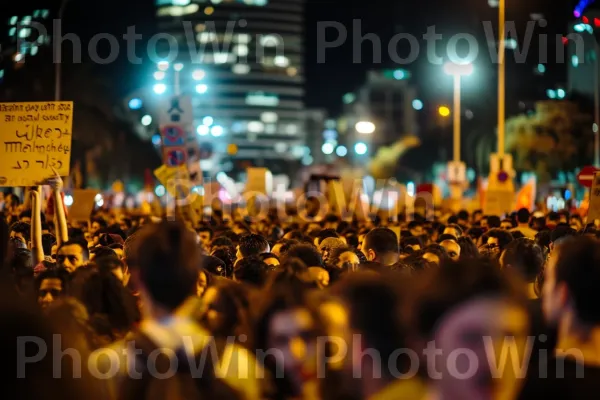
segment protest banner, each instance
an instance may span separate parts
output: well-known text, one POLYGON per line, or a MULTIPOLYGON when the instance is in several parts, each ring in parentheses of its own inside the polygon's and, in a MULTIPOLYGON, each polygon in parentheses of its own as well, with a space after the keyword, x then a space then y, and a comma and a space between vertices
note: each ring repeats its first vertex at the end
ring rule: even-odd
POLYGON ((29 102, 27 103, 0 103, 0 159, 0 186, 36 186, 54 175, 53 167, 61 177, 69 176, 72 135, 73 102, 29 102))
POLYGON ((88 221, 93 210, 95 205, 95 198, 99 191, 92 189, 77 189, 73 191, 73 204, 70 206, 68 216, 70 220, 74 222, 77 221, 81 222, 88 221))

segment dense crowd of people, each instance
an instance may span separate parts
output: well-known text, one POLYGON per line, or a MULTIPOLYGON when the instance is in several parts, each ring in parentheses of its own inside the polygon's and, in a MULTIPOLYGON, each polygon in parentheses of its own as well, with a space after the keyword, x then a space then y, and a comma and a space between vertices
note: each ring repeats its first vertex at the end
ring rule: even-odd
POLYGON ((173 399, 567 399, 596 399, 600 390, 600 229, 565 211, 540 216, 523 209, 504 218, 467 211, 427 220, 418 214, 400 215, 396 222, 373 219, 344 221, 335 213, 303 221, 298 215, 281 222, 273 212, 263 221, 225 216, 217 210, 196 227, 187 221, 145 216, 123 210, 97 209, 89 221, 68 223, 61 195, 62 181, 57 177, 49 182, 53 194, 47 205, 34 187, 21 199, 7 194, 0 225, 0 258, 5 265, 0 298, 1 345, 13 368, 6 388, 8 398, 173 399))

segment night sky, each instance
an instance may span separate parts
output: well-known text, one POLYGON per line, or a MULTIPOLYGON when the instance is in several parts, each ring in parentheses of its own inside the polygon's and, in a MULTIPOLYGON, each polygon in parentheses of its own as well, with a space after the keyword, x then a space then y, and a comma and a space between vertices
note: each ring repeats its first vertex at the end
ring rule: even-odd
MULTIPOLYGON (((342 94, 353 90, 363 82, 366 71, 372 68, 387 67, 394 68, 394 64, 384 58, 381 65, 373 65, 370 61, 370 45, 365 42, 362 63, 354 65, 351 37, 352 20, 358 18, 362 20, 362 34, 370 32, 377 34, 385 44, 394 33, 407 32, 421 36, 429 26, 434 25, 439 33, 471 32, 481 34, 481 19, 496 21, 497 11, 489 7, 486 0, 425 0, 419 1, 365 0, 308 0, 306 15, 306 73, 308 90, 306 100, 308 106, 326 108, 334 114, 340 110, 342 94), (349 29, 349 38, 346 45, 327 52, 327 63, 316 64, 317 21, 338 21, 349 29)), ((66 16, 66 30, 77 32, 85 38, 99 32, 123 34, 128 26, 135 24, 139 33, 152 32, 154 21, 154 0, 130 0, 128 9, 122 8, 127 0, 105 0, 101 1, 71 0, 66 16)), ((542 12, 548 21, 550 32, 564 32, 568 20, 572 14, 573 1, 545 0, 507 0, 507 19, 527 20, 530 12, 542 12)), ((41 4, 47 7, 51 1, 58 5, 58 1, 50 0, 37 1, 31 0, 22 0, 0 5, 0 16, 4 21, 19 10, 30 10, 41 4)), ((426 72, 431 66, 416 63, 405 67, 418 73, 422 72, 419 87, 436 91, 438 76, 426 72)), ((549 68, 549 73, 555 80, 564 81, 564 67, 549 68)), ((110 67, 110 73, 125 74, 126 66, 118 63, 110 67)), ((494 82, 491 74, 485 82, 494 82)))

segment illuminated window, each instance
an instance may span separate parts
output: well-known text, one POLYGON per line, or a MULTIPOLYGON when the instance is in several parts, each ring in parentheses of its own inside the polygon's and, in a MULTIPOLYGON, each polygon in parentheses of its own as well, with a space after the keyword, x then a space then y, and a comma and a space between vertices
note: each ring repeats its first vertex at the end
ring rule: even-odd
POLYGON ((186 6, 190 4, 191 2, 191 0, 172 0, 172 4, 178 6, 186 6))
POLYGON ((198 32, 204 32, 206 29, 206 25, 204 24, 197 24, 195 27, 195 31, 198 32))
POLYGON ((20 38, 24 38, 28 37, 31 33, 31 29, 29 28, 24 28, 19 31, 19 36, 20 38))
POLYGON ((248 55, 249 51, 248 46, 244 44, 240 44, 233 47, 233 53, 241 57, 245 57, 248 55))
POLYGON ((30 24, 32 19, 31 16, 24 16, 22 22, 21 20, 22 25, 26 25, 30 24))
POLYGON ((46 18, 48 18, 49 14, 49 10, 46 9, 41 11, 41 17, 45 19, 46 18))
POLYGON ((197 35, 197 41, 201 43, 209 43, 217 40, 217 36, 216 32, 212 32, 208 31, 210 32, 202 32, 197 35))
POLYGON ((249 73, 251 69, 249 65, 245 64, 235 64, 234 66, 233 64, 232 71, 233 73, 242 75, 247 74, 249 73))
POLYGON ((184 7, 178 6, 164 7, 157 10, 157 16, 161 17, 166 16, 178 17, 182 16, 196 13, 199 9, 199 4, 191 4, 184 7))
POLYGON ((282 43, 281 42, 280 37, 275 35, 264 35, 260 37, 260 42, 261 46, 266 47, 275 47, 282 43))
POLYGON ((259 121, 250 121, 252 122, 248 122, 247 128, 249 132, 256 133, 260 133, 264 131, 265 127, 263 123, 259 121))
POLYGON ((218 52, 220 53, 213 53, 214 61, 215 64, 221 64, 230 63, 235 61, 235 57, 233 54, 229 53, 224 53, 218 52))
POLYGON ((232 123, 231 127, 231 131, 235 133, 241 133, 245 131, 246 129, 246 123, 244 122, 238 122, 240 121, 232 123))
POLYGON ((196 69, 198 70, 194 70, 192 74, 192 78, 197 81, 204 79, 205 75, 206 75, 204 70, 200 69, 196 69))
POLYGON ((276 66, 283 67, 288 67, 290 62, 288 58, 284 56, 276 56, 273 61, 276 66))
POLYGON ((35 56, 38 52, 38 48, 39 50, 38 46, 32 46, 30 52, 32 56, 35 56))
POLYGON ((155 71, 153 75, 155 80, 159 80, 159 81, 164 79, 165 77, 165 72, 163 71, 155 71))
POLYGON ((246 104, 250 105, 259 106, 269 106, 274 107, 279 104, 279 97, 274 94, 267 94, 263 92, 253 92, 248 94, 246 97, 246 104))
POLYGON ((16 32, 16 27, 11 27, 9 30, 9 36, 15 36, 16 32))
POLYGON ((278 114, 274 112, 263 112, 261 115, 261 121, 265 123, 274 123, 278 121, 278 114))
POLYGON ((288 67, 286 71, 289 77, 294 77, 296 76, 298 72, 297 68, 293 67, 288 67))
POLYGON ((277 130, 277 125, 275 124, 266 124, 265 127, 265 133, 268 134, 275 134, 277 130))
POLYGON ((297 124, 288 124, 285 130, 288 135, 294 135, 298 134, 299 130, 299 128, 297 124))

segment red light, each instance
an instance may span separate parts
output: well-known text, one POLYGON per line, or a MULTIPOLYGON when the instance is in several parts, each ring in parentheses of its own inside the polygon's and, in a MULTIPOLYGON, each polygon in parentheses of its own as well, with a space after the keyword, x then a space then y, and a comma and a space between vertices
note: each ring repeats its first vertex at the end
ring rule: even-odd
POLYGON ((588 24, 589 24, 589 18, 585 16, 583 16, 582 19, 583 23, 588 24))
POLYGON ((569 40, 568 38, 563 36, 562 39, 562 41, 563 45, 567 45, 569 40))
POLYGON ((600 27, 600 19, 598 18, 594 18, 594 25, 597 29, 598 28, 600 27))

